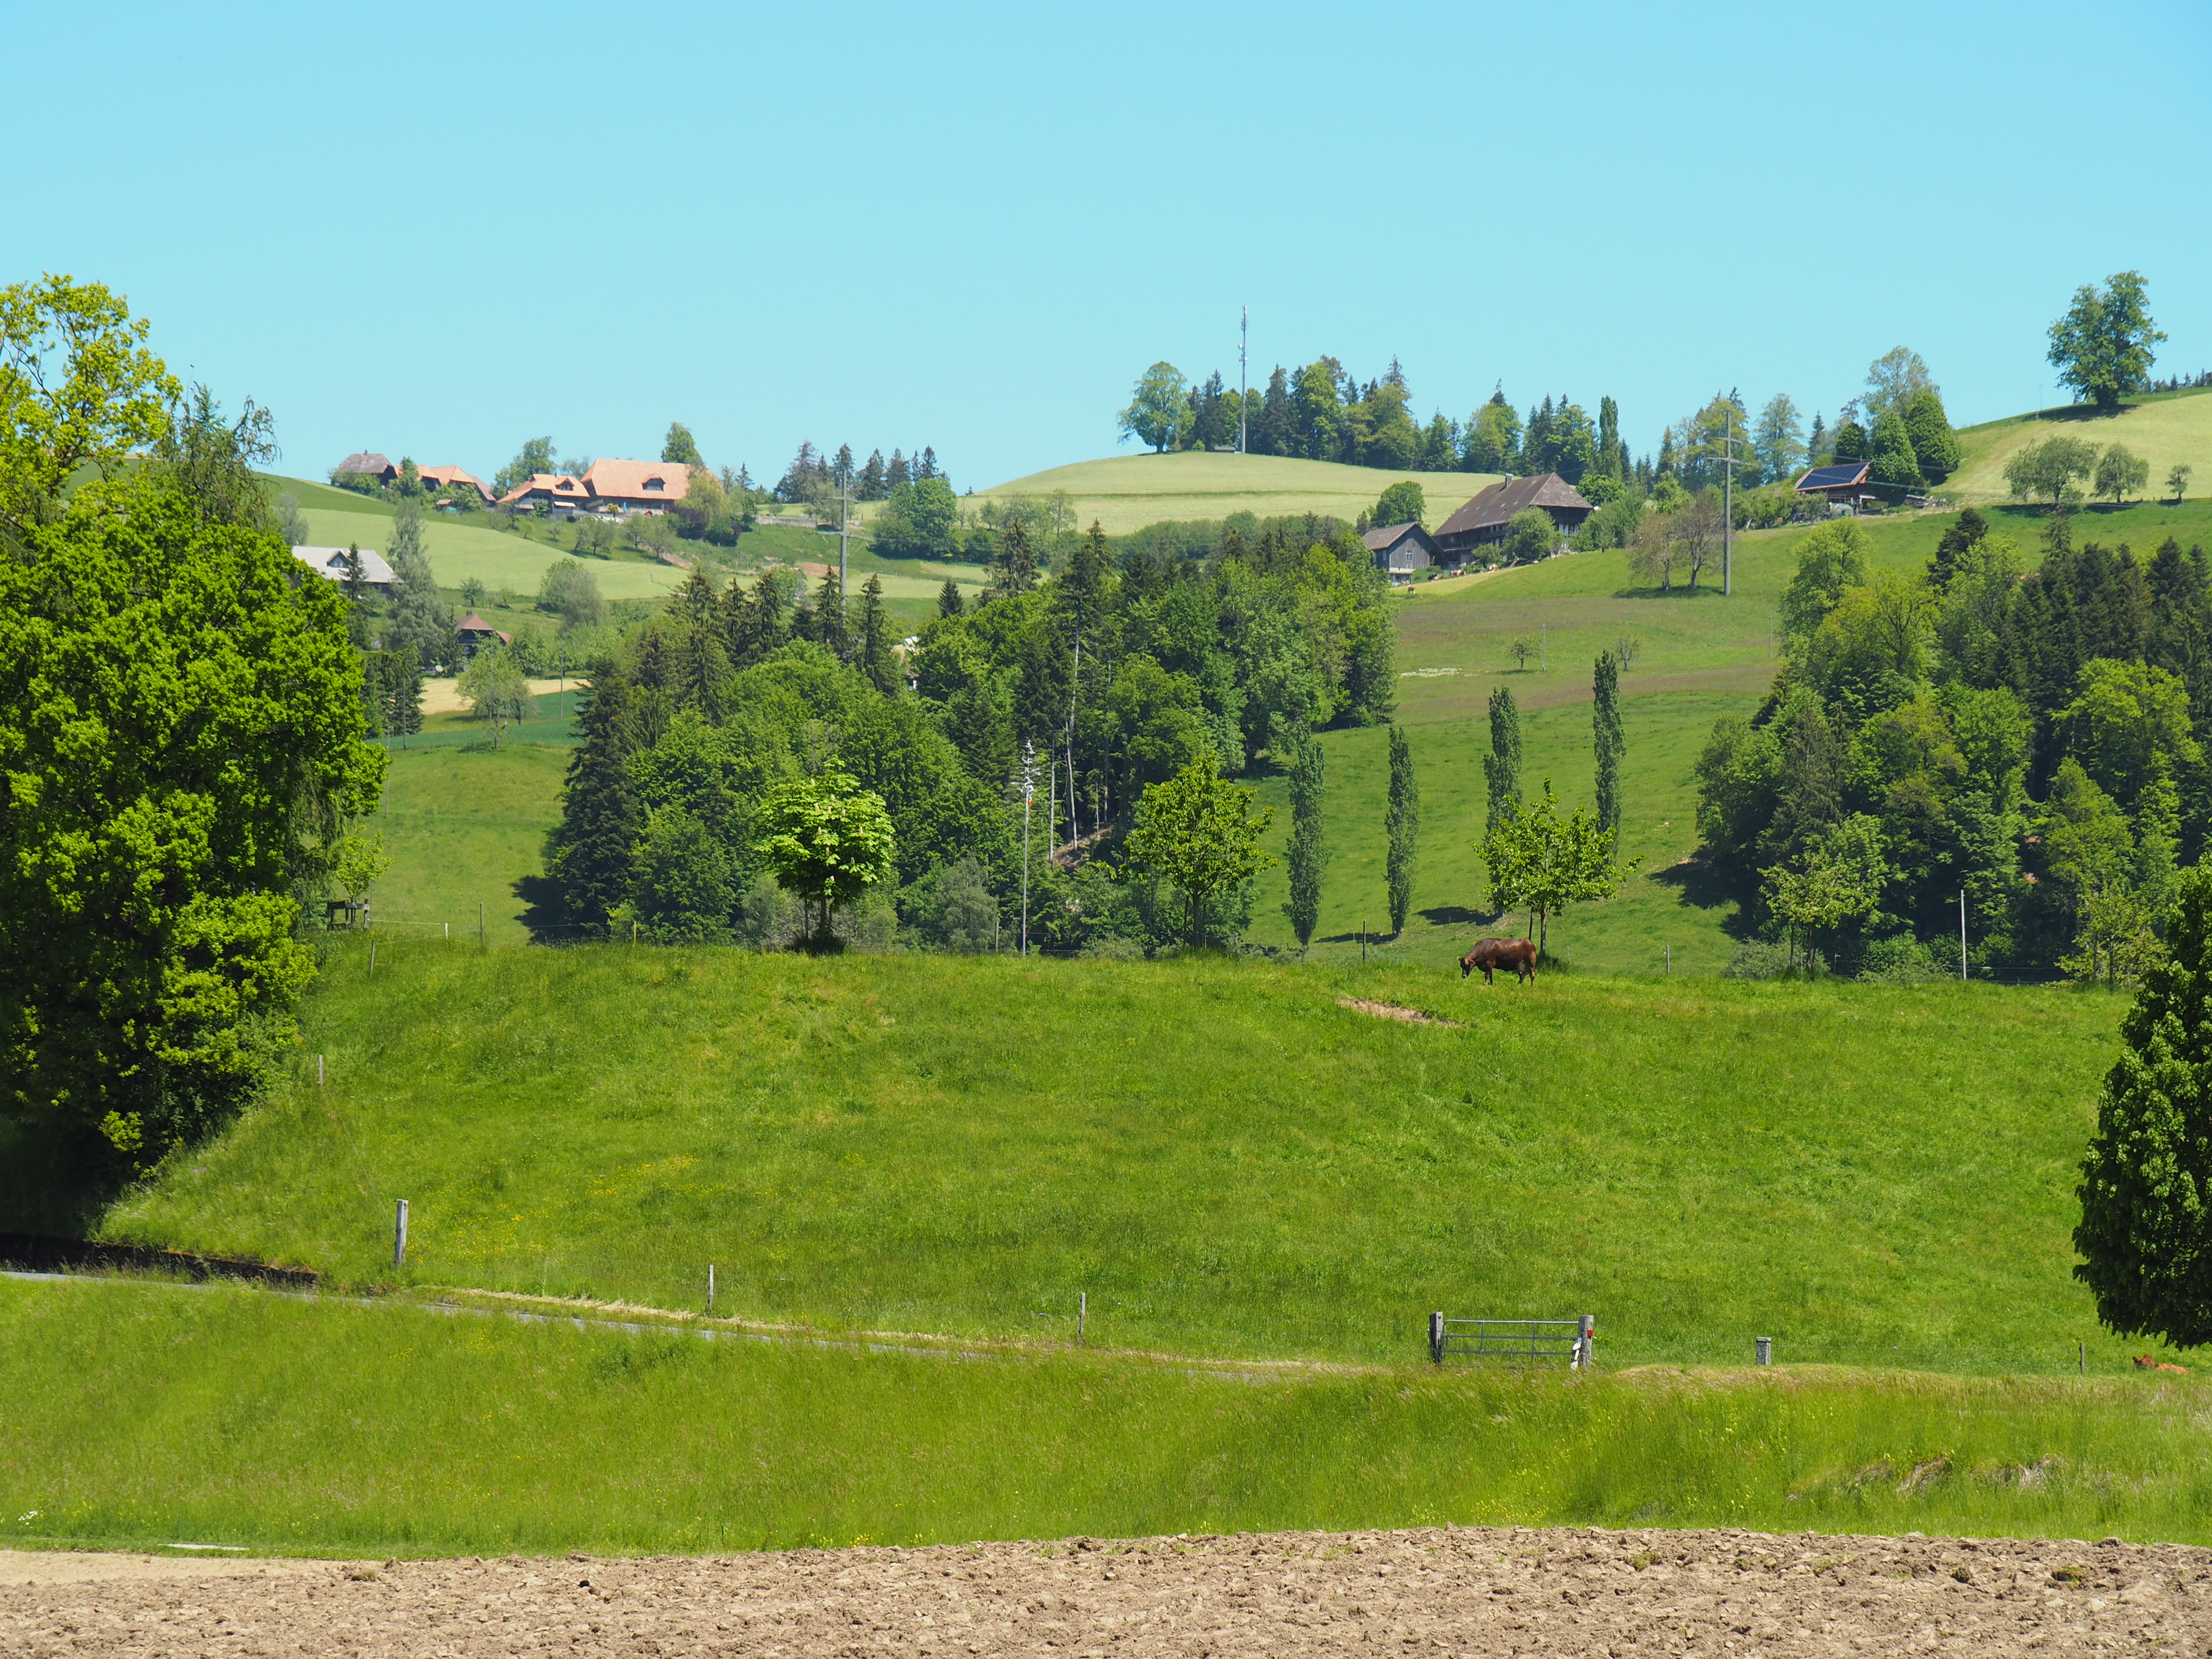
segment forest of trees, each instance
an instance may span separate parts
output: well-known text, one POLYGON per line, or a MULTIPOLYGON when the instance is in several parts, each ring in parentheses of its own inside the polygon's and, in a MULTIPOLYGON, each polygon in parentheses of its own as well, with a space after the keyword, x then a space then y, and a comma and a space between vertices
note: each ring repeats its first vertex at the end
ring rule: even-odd
POLYGON ((1285 524, 1227 532, 1204 561, 1111 545, 1096 526, 1079 538, 1056 578, 1044 580, 1024 523, 1014 519, 997 531, 990 588, 973 605, 950 582, 906 665, 896 657, 877 578, 849 605, 830 574, 813 594, 794 593, 781 573, 720 590, 703 570, 690 574, 665 613, 597 666, 550 857, 572 927, 636 928, 652 938, 788 940, 799 927, 758 826, 768 804, 796 779, 841 779, 840 789, 879 799, 891 828, 890 879, 836 923, 848 937, 892 936, 956 948, 988 948, 1019 927, 1026 796, 1030 939, 1043 948, 1150 947, 1203 933, 1234 933, 1249 910, 1249 879, 1198 906, 1127 854, 1146 789, 1179 777, 1202 792, 1212 776, 1287 761, 1313 730, 1383 719, 1395 686, 1392 634, 1381 583, 1356 535, 1304 542, 1285 524))
POLYGON ((2202 854, 2212 808, 2203 738, 2212 717, 2212 612, 2203 550, 2167 540, 2148 556, 2075 540, 2063 510, 2049 521, 2041 566, 2030 573, 2019 547, 1968 509, 1948 532, 1924 574, 1868 573, 1863 532, 1844 520, 1808 536, 1782 603, 1787 662, 1758 714, 1719 720, 1698 763, 1699 826, 1717 871, 1797 963, 1811 950, 1844 970, 1912 975, 1956 965, 1962 893, 1970 958, 1984 973, 2129 977, 2141 966, 2169 903, 2176 871, 2202 854))

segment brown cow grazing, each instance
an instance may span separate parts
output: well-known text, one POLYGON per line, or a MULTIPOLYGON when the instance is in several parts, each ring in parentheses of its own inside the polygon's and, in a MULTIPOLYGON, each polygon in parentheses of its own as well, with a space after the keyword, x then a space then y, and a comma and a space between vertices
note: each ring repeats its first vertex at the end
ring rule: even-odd
POLYGON ((1484 975, 1486 984, 1492 983, 1492 973, 1495 969, 1510 968, 1515 972, 1517 982, 1534 981, 1536 964, 1536 948, 1532 941, 1523 939, 1485 939, 1478 941, 1472 951, 1459 960, 1463 979, 1478 968, 1484 975))

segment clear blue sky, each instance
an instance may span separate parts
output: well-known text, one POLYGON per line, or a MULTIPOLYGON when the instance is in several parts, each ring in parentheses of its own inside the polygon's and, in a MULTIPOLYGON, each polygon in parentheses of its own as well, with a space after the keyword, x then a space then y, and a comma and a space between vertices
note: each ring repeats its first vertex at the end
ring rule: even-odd
POLYGON ((2212 54, 2212 12, 2201 3, 1780 6, 111 6, 81 3, 11 11, 11 87, 0 120, 18 204, 0 238, 6 280, 62 270, 125 290, 173 366, 276 410, 288 471, 316 476, 356 446, 490 472, 537 432, 571 453, 648 455, 681 417, 710 459, 775 477, 798 442, 935 448, 961 489, 1117 450, 1113 415, 1153 359, 1234 377, 1237 306, 1251 304, 1255 374, 1330 352, 1365 379, 1401 357, 1419 410, 1464 416, 1498 382, 1522 407, 1546 392, 1616 397, 1636 447, 1727 384, 1833 414, 1878 353, 1903 342, 1925 355, 1960 425, 2051 399, 2043 331, 2079 283, 2140 267, 2167 333, 2161 372, 2212 368, 2212 134, 2200 81, 2212 54))

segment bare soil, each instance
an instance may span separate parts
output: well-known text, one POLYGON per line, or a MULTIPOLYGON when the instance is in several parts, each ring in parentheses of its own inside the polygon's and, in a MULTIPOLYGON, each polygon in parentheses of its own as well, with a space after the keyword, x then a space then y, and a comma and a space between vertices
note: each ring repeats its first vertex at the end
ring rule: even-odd
POLYGON ((2119 1650, 2203 1652, 2212 1632, 2212 1551, 2180 1546, 1688 1532, 1449 1528, 1409 1531, 788 1552, 722 1559, 421 1560, 379 1565, 43 1555, 0 1556, 0 1652, 18 1659, 57 1656, 492 1655, 520 1654, 840 1656, 1206 1656, 1447 1651, 1465 1656, 1693 1653, 2062 1655, 2119 1650), (93 1561, 117 1564, 112 1576, 88 1576, 93 1561))

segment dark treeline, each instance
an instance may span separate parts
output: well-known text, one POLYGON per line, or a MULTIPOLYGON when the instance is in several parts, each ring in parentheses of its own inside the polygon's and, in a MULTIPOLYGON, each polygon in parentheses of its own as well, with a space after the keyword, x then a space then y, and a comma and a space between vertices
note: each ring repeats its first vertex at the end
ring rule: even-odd
POLYGON ((1462 423, 1438 410, 1424 424, 1415 420, 1407 380, 1395 358, 1380 378, 1362 383, 1334 356, 1323 356, 1293 371, 1276 365, 1264 386, 1243 396, 1216 372, 1202 382, 1188 382, 1171 363, 1155 363, 1139 380, 1121 420, 1121 430, 1160 451, 1236 448, 1241 416, 1248 417, 1243 438, 1248 453, 1319 459, 1399 471, 1533 473, 1556 471, 1573 483, 1595 472, 1624 479, 1635 471, 1621 436, 1615 400, 1601 398, 1595 415, 1567 397, 1546 397, 1522 417, 1498 390, 1462 423))
MULTIPOLYGON (((549 860, 574 928, 636 928, 650 938, 789 942, 800 923, 767 872, 752 823, 763 798, 787 779, 836 771, 882 798, 896 833, 896 890, 839 916, 848 934, 971 950, 1011 942, 1018 924, 1026 788, 1031 941, 1048 948, 1152 947, 1187 936, 1186 908, 1121 856, 1139 794, 1208 756, 1231 775, 1290 753, 1314 729, 1382 720, 1395 682, 1382 586, 1357 537, 1328 523, 1225 526, 1201 556, 1139 544, 1115 548, 1094 525, 1047 580, 1024 520, 1014 517, 994 531, 990 586, 973 602, 950 581, 909 651, 897 641, 876 577, 848 604, 832 573, 810 594, 773 571, 747 588, 694 571, 663 614, 598 666, 549 860)), ((1234 931, 1249 897, 1231 893, 1218 919, 1234 931)))
POLYGON ((2203 741, 2212 719, 2212 612, 2203 550, 2167 540, 2145 559, 2126 546, 2075 545, 2063 512, 2049 524, 2041 568, 2028 572, 2019 549, 1970 510, 1948 532, 1924 575, 1867 574, 1863 531, 1845 520, 1808 537, 1781 611, 1790 636, 1787 663, 1756 717, 1719 721, 1698 764, 1700 827, 1714 857, 1765 927, 1848 969, 1910 975, 1957 965, 1960 894, 1965 894, 1970 958, 1990 973, 2132 977, 2153 951, 2178 868, 2201 857, 2212 821, 2212 783, 2203 741))
POLYGON ((933 447, 927 446, 911 459, 896 447, 888 463, 878 447, 862 463, 856 462, 851 445, 842 445, 834 454, 823 453, 805 441, 774 489, 775 499, 785 503, 812 505, 832 502, 849 487, 853 500, 865 501, 885 501, 900 486, 936 478, 948 481, 933 447))

